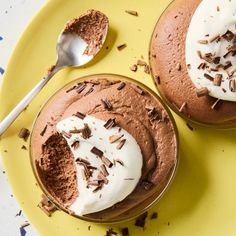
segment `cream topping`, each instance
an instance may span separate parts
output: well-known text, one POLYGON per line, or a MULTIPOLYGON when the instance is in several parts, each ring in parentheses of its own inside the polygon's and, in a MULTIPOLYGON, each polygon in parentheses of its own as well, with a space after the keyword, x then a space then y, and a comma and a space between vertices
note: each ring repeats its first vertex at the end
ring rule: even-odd
POLYGON ((133 136, 123 129, 116 127, 108 129, 103 126, 106 122, 92 116, 87 115, 82 119, 75 116, 72 116, 61 121, 57 125, 57 131, 65 137, 75 158, 76 164, 78 188, 79 195, 69 208, 72 211, 77 215, 83 215, 100 211, 110 207, 121 201, 131 193, 135 188, 141 176, 141 172, 143 161, 141 150, 133 136), (96 185, 98 178, 100 172, 104 173, 104 168, 100 167, 105 164, 104 157, 110 161, 112 166, 105 165, 105 168, 108 173, 106 177, 106 181, 102 183, 102 188, 96 185), (86 165, 92 173, 86 180, 85 175, 86 165), (95 148, 104 153, 101 155, 90 151, 95 148), (86 129, 87 130, 83 133, 79 131, 86 129), (91 165, 94 169, 90 169, 91 165))
POLYGON ((210 96, 220 99, 230 101, 236 101, 236 85, 235 81, 236 77, 236 42, 235 38, 236 30, 236 1, 224 0, 203 0, 199 5, 193 16, 187 33, 185 53, 186 59, 186 63, 188 65, 188 72, 191 79, 194 84, 198 89, 205 88, 208 90, 210 96))

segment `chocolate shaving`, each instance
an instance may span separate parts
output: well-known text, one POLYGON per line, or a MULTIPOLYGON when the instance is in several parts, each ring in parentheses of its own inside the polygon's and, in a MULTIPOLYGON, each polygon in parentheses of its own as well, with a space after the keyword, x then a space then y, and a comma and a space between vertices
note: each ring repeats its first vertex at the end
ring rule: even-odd
POLYGON ((26 150, 27 150, 27 147, 24 145, 22 145, 21 149, 26 150))
POLYGON ((157 219, 158 217, 158 213, 157 212, 153 212, 150 218, 152 220, 153 219, 157 219))
POLYGON ((41 132, 40 135, 43 136, 44 136, 45 133, 47 129, 47 124, 41 132))
POLYGON ((137 59, 137 65, 140 66, 146 66, 148 64, 144 61, 139 59, 138 61, 137 59))
POLYGON ((125 44, 118 45, 117 48, 120 52, 122 49, 123 49, 127 47, 128 46, 124 43, 125 44))
MULTIPOLYGON (((201 51, 198 50, 197 53, 200 59, 204 58, 202 56, 202 55, 201 51)), ((189 65, 188 63, 187 67, 189 65)))
POLYGON ((90 138, 91 134, 91 131, 87 123, 86 124, 85 122, 84 127, 85 128, 81 129, 81 133, 83 138, 86 139, 90 138))
POLYGON ((214 80, 214 78, 208 74, 206 73, 204 73, 204 77, 209 80, 212 81, 214 80))
POLYGON ((105 177, 109 175, 108 171, 107 170, 105 165, 103 163, 101 166, 101 170, 103 174, 105 177))
POLYGON ((225 70, 226 70, 232 66, 232 65, 231 61, 227 61, 223 68, 225 70))
POLYGON ((186 123, 187 127, 192 131, 194 130, 192 126, 188 123, 186 123))
POLYGON ((24 228, 30 225, 30 223, 28 222, 24 222, 26 223, 21 224, 20 228, 24 228))
POLYGON ((109 142, 112 143, 116 142, 117 141, 123 137, 125 135, 121 134, 116 134, 109 137, 109 142))
POLYGON ((117 235, 117 231, 116 233, 111 227, 107 232, 106 230, 106 236, 108 236, 117 235))
POLYGON ((219 42, 221 37, 219 36, 221 35, 217 35, 215 36, 214 36, 210 39, 209 40, 210 44, 211 43, 215 41, 219 42))
POLYGON ((124 180, 134 180, 134 178, 124 178, 124 180))
POLYGON ((96 187, 93 191, 94 193, 102 189, 103 185, 104 184, 100 184, 100 185, 96 187))
POLYGON ((78 94, 79 92, 79 94, 86 88, 86 84, 85 83, 81 83, 77 86, 76 90, 78 94))
POLYGON ((122 234, 122 236, 129 236, 129 230, 126 226, 126 228, 122 228, 121 230, 122 234))
POLYGON ((113 119, 109 119, 104 125, 105 128, 108 129, 109 129, 116 126, 116 123, 115 118, 113 119))
POLYGON ((90 166, 90 162, 85 159, 78 157, 75 161, 79 163, 79 164, 82 163, 88 166, 89 164, 90 166))
POLYGON ((230 80, 229 83, 229 87, 231 92, 235 92, 236 90, 236 85, 235 80, 230 80))
POLYGON ((144 95, 145 94, 143 90, 137 85, 132 85, 133 89, 141 95, 144 95))
POLYGON ((105 109, 109 111, 112 110, 112 106, 111 102, 107 99, 103 100, 102 98, 101 101, 102 102, 105 109))
POLYGON ((116 148, 119 150, 123 147, 126 141, 126 139, 122 139, 119 143, 116 148))
POLYGON ((208 65, 204 62, 203 62, 199 64, 198 69, 203 69, 203 71, 206 67, 208 65))
POLYGON ((208 40, 198 40, 198 43, 201 44, 208 44, 208 40))
POLYGON ((120 90, 124 88, 126 84, 125 82, 121 82, 117 88, 117 90, 120 90))
POLYGON ((98 180, 90 180, 90 182, 89 180, 87 184, 91 186, 99 186, 100 185, 100 181, 98 180))
POLYGON ((138 68, 136 64, 135 64, 131 66, 130 69, 131 71, 136 72, 138 68))
POLYGON ((92 87, 83 95, 86 96, 88 95, 94 91, 94 88, 92 87))
POLYGON ((122 166, 124 166, 123 160, 122 162, 120 159, 117 159, 114 161, 118 163, 122 166))
POLYGON ((229 42, 230 41, 234 38, 234 34, 229 30, 228 29, 226 33, 222 35, 223 38, 229 42))
POLYGON ((101 182, 102 180, 102 183, 107 184, 108 184, 108 180, 103 173, 103 172, 100 171, 97 177, 101 182))
POLYGON ((101 159, 104 164, 109 168, 110 168, 114 165, 113 164, 109 159, 104 156, 102 156, 101 159))
POLYGON ((146 212, 144 213, 137 218, 135 222, 135 226, 140 227, 144 227, 145 226, 145 222, 148 215, 148 213, 146 212))
POLYGON ((75 151, 79 146, 79 141, 78 140, 74 142, 73 142, 71 146, 75 151))
POLYGON ((197 95, 197 97, 207 96, 209 93, 208 89, 205 87, 204 87, 200 89, 197 89, 196 93, 197 95))
POLYGON ((215 64, 219 64, 220 63, 220 59, 222 58, 219 57, 215 57, 213 60, 214 65, 215 64))
POLYGON ((216 74, 214 79, 213 84, 216 86, 220 86, 221 84, 223 75, 221 74, 216 74))
POLYGON ((22 128, 19 133, 18 135, 20 139, 21 138, 25 140, 23 141, 27 141, 30 134, 30 131, 26 128, 22 128))
POLYGON ((77 113, 72 115, 75 116, 83 120, 86 116, 86 115, 80 112, 75 112, 77 113))
POLYGON ((74 86, 70 88, 65 92, 68 93, 76 89, 77 87, 78 86, 74 86))
POLYGON ((129 14, 134 16, 138 16, 138 12, 133 10, 125 10, 125 12, 129 14))
POLYGON ((74 134, 81 133, 81 130, 77 129, 73 129, 75 130, 70 130, 69 132, 70 134, 74 134))
POLYGON ((99 149, 95 147, 93 147, 90 151, 94 154, 100 157, 104 156, 103 155, 103 152, 99 149))
POLYGON ((88 180, 91 175, 91 174, 86 164, 82 162, 79 162, 79 164, 83 166, 83 168, 82 173, 86 181, 87 180, 88 180))

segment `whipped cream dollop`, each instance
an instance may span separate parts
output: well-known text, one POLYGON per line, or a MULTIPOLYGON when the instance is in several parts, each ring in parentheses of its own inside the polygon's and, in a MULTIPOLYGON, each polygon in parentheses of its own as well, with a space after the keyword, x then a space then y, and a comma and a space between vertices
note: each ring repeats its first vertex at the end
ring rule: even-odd
POLYGON ((115 120, 110 119, 106 122, 92 116, 79 114, 76 116, 71 116, 59 122, 56 127, 58 132, 62 134, 70 147, 76 162, 78 196, 69 209, 79 216, 100 211, 110 207, 126 198, 135 188, 140 179, 143 160, 141 150, 134 137, 125 130, 115 126, 115 120))
POLYGON ((230 101, 236 101, 236 36, 235 38, 236 30, 236 0, 203 0, 197 8, 193 16, 187 33, 185 53, 187 68, 188 66, 188 72, 191 79, 195 86, 199 89, 205 90, 209 95, 218 99, 230 101))

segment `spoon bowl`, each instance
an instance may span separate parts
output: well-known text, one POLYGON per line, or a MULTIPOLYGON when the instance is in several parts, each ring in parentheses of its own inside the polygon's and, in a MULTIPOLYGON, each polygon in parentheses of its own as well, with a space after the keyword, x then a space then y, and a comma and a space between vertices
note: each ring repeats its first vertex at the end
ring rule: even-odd
POLYGON ((0 123, 0 137, 11 124, 21 113, 29 104, 33 99, 41 90, 53 76, 56 73, 63 68, 68 66, 75 67, 81 66, 91 61, 101 49, 106 39, 108 31, 109 25, 107 16, 99 11, 93 10, 88 10, 86 13, 68 22, 63 30, 59 36, 56 49, 57 53, 57 60, 55 65, 49 70, 47 75, 32 89, 0 123))

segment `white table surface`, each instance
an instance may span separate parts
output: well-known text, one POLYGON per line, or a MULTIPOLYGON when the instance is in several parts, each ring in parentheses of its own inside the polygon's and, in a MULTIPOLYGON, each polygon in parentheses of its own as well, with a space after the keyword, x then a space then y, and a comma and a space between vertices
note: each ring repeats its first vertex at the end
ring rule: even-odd
MULTIPOLYGON (((47 0, 0 0, 0 68, 0 81, 7 66, 8 61, 13 50, 21 34, 24 30, 29 22, 35 14, 46 1, 47 0)), ((23 229, 25 230, 20 230, 20 226, 24 223, 27 222, 31 223, 25 217, 23 211, 18 217, 17 213, 19 214, 20 210, 21 210, 13 195, 12 196, 11 188, 8 183, 6 175, 0 157, 0 236, 35 236, 39 235, 31 224, 23 229)), ((5 104, 0 104, 0 110, 3 105, 5 104)))

